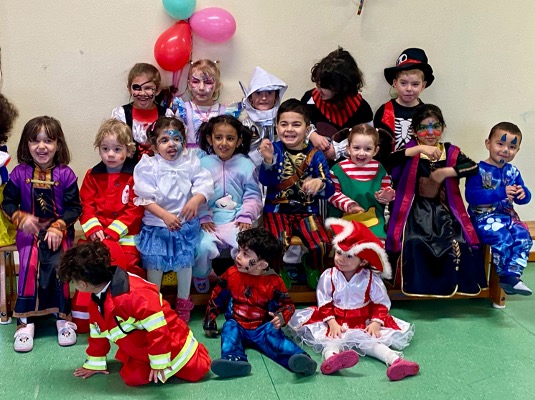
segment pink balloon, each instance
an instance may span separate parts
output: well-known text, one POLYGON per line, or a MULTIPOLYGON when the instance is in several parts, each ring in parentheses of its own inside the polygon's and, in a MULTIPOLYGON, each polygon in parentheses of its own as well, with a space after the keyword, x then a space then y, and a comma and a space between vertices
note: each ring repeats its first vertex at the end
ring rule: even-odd
POLYGON ((154 49, 154 56, 160 67, 167 71, 177 71, 183 68, 189 60, 192 46, 191 39, 191 30, 188 22, 181 20, 162 33, 155 42, 154 49))
POLYGON ((209 7, 196 12, 190 17, 189 21, 192 31, 204 39, 211 42, 220 43, 227 41, 233 36, 236 30, 236 22, 233 16, 225 10, 217 7, 209 7))

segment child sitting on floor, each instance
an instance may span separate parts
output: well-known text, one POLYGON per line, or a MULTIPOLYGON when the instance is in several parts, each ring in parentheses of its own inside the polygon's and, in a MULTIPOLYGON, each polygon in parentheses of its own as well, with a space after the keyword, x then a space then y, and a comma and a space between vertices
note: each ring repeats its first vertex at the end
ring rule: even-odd
POLYGON ((104 243, 97 241, 78 246, 66 252, 57 271, 61 280, 73 283, 78 291, 91 293, 92 300, 89 305, 90 333, 88 340, 87 357, 83 366, 75 370, 74 375, 85 379, 97 374, 108 374, 106 356, 110 350, 110 341, 119 346, 115 357, 122 363, 120 374, 127 385, 136 386, 159 381, 163 383, 172 376, 191 382, 196 382, 203 378, 209 370, 210 358, 205 347, 196 340, 187 326, 161 297, 157 286, 127 272, 123 269, 126 262, 119 246, 114 247, 119 251, 113 255, 104 243), (122 268, 114 268, 121 264, 122 268))
POLYGON ((282 256, 279 241, 263 228, 253 228, 239 233, 238 238, 239 251, 236 257, 235 265, 226 271, 213 291, 206 312, 203 327, 208 336, 213 337, 217 335, 216 317, 221 313, 225 313, 226 320, 221 333, 221 358, 213 361, 211 368, 214 373, 223 378, 248 375, 251 369, 243 347, 253 347, 281 365, 298 374, 311 375, 315 373, 317 365, 304 351, 284 335, 281 329, 294 313, 295 308, 280 276, 271 269, 274 260, 282 256))
POLYGON ((325 271, 320 278, 317 290, 318 306, 296 311, 288 324, 291 330, 305 343, 322 352, 325 361, 321 365, 322 374, 331 374, 341 369, 352 367, 359 361, 358 353, 372 356, 388 364, 387 375, 390 380, 395 381, 419 373, 419 364, 403 359, 400 352, 390 349, 401 350, 408 346, 413 336, 413 325, 389 315, 389 311, 391 303, 381 277, 389 278, 392 271, 381 241, 365 226, 359 222, 330 218, 326 220, 326 226, 334 230, 335 266, 325 271))

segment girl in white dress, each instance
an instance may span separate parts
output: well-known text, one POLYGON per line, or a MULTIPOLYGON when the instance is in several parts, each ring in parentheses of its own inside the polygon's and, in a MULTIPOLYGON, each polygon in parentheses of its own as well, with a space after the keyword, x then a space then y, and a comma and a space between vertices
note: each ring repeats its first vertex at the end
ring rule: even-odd
POLYGON ((135 239, 136 246, 140 252, 143 268, 147 269, 147 280, 160 286, 163 272, 176 271, 178 280, 176 310, 179 318, 188 322, 193 303, 189 300, 195 249, 201 238, 201 226, 197 216, 199 205, 207 202, 214 194, 214 184, 209 172, 201 166, 197 155, 186 148, 186 134, 184 124, 176 118, 160 117, 153 126, 147 130, 148 136, 155 154, 152 158, 144 154, 134 170, 134 190, 136 197, 134 203, 145 208, 142 229, 135 239))
POLYGON ((388 365, 387 375, 390 380, 399 380, 418 373, 419 364, 402 359, 399 351, 408 346, 414 332, 413 325, 389 315, 389 311, 391 303, 381 277, 391 277, 391 268, 381 241, 366 226, 359 222, 332 218, 328 218, 325 225, 334 231, 333 245, 336 252, 334 260, 336 267, 328 269, 321 275, 317 288, 318 307, 311 307, 296 311, 288 325, 295 335, 304 343, 311 346, 318 352, 322 351, 324 361, 321 366, 322 373, 330 374, 344 368, 352 367, 359 361, 359 355, 368 355, 380 359, 388 365))

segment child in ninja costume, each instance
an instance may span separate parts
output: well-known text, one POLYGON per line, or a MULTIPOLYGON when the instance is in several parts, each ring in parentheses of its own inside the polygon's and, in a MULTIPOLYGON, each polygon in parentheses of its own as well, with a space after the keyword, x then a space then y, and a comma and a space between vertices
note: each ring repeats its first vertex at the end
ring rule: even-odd
POLYGON ((296 311, 287 325, 299 340, 322 353, 324 360, 320 368, 323 374, 331 374, 342 369, 354 366, 359 360, 359 355, 368 355, 379 359, 387 364, 387 377, 394 382, 419 373, 419 364, 404 359, 399 351, 408 346, 414 333, 413 325, 389 315, 390 301, 382 277, 387 278, 391 275, 391 267, 381 241, 363 223, 340 219, 328 218, 325 225, 334 231, 333 245, 336 251, 334 260, 335 266, 326 270, 320 277, 317 288, 317 296, 318 306, 296 311))
POLYGON ((203 328, 208 336, 213 337, 217 335, 216 317, 224 311, 226 319, 221 332, 221 358, 213 361, 211 365, 211 371, 222 378, 248 375, 251 369, 244 348, 251 347, 261 352, 279 364, 293 372, 307 376, 315 374, 317 364, 308 354, 286 336, 281 330, 296 310, 293 304, 282 279, 276 272, 269 268, 275 258, 281 256, 280 242, 275 237, 263 228, 254 228, 239 232, 238 241, 239 251, 235 260, 235 265, 227 270, 222 276, 213 291, 207 307, 203 328))

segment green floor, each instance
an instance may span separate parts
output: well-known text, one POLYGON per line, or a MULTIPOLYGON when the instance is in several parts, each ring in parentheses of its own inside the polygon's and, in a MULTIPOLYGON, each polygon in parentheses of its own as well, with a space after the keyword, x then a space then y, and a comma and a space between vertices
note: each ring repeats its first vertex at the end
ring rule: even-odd
MULTIPOLYGON (((416 332, 412 342, 405 352, 405 358, 420 362, 421 374, 399 382, 388 382, 385 365, 372 358, 364 358, 354 367, 331 376, 324 376, 318 371, 314 377, 300 378, 251 349, 248 353, 253 372, 247 377, 225 380, 218 379, 211 373, 201 382, 194 384, 181 382, 174 378, 164 385, 151 384, 141 388, 132 388, 125 385, 118 374, 120 363, 113 361, 109 362, 110 376, 98 375, 84 381, 74 377, 72 371, 83 364, 87 339, 85 335, 80 336, 77 345, 69 348, 61 348, 57 345, 54 322, 48 319, 37 325, 34 351, 26 354, 15 354, 12 344, 15 324, 0 326, 0 399, 121 399, 132 398, 155 399, 234 399, 397 399, 535 399, 535 297, 509 296, 505 310, 493 309, 488 299, 394 302, 392 314, 415 324, 416 332)), ((219 339, 204 338, 201 326, 203 310, 199 308, 195 311, 190 325, 198 339, 205 344, 213 357, 219 357, 219 339)), ((535 264, 530 264, 524 278, 529 287, 535 288, 535 264)), ((320 363, 320 355, 312 354, 315 359, 320 363)))

